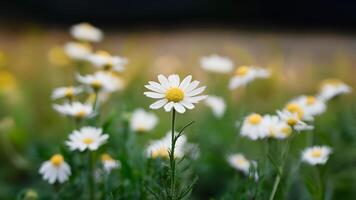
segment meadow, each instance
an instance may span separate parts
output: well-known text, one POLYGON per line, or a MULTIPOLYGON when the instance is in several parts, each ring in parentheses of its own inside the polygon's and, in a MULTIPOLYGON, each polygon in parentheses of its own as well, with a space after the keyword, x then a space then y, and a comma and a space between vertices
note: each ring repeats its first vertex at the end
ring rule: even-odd
POLYGON ((77 34, 62 27, 46 27, 29 25, 25 28, 10 28, 0 31, 0 133, 1 137, 0 160, 0 199, 182 199, 356 199, 356 98, 353 89, 355 85, 356 39, 352 34, 332 33, 295 33, 254 30, 244 31, 226 28, 186 28, 167 30, 121 30, 101 28, 101 33, 79 30, 77 34), (321 103, 316 112, 306 116, 310 111, 299 104, 305 97, 307 104, 321 103), (160 98, 167 99, 173 105, 152 109, 152 104, 160 98), (304 156, 305 149, 314 146, 326 147, 311 153, 311 157, 304 156), (180 90, 176 82, 184 82, 186 77, 189 90, 180 90), (325 84, 344 87, 340 90, 332 88, 322 95, 325 84), (55 172, 64 164, 69 168, 59 173, 55 172), (56 88, 64 86, 81 86, 77 88, 63 88, 54 92, 56 88), (240 82, 231 85, 232 78, 241 78, 240 82), (199 80, 199 86, 190 86, 194 80, 199 80), (73 41, 83 46, 67 46, 73 41), (170 87, 164 85, 167 76, 170 87), (86 131, 82 127, 97 127, 86 131), (272 114, 278 122, 272 122, 272 114), (194 95, 204 95, 194 99, 194 95), (175 151, 170 150, 175 143, 175 151), (47 169, 42 168, 47 161, 47 169), (77 101, 83 104, 72 105, 77 101), (176 133, 172 136, 172 127, 176 133), (149 81, 158 82, 160 86, 149 81))

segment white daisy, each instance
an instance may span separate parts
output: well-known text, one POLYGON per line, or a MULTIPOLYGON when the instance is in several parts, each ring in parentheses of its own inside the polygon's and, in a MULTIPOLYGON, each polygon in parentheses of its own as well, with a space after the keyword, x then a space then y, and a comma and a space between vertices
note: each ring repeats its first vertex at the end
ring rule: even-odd
POLYGON ((280 139, 284 139, 290 136, 292 132, 292 128, 286 122, 282 120, 277 116, 271 115, 266 115, 262 117, 268 131, 268 136, 274 138, 280 139))
POLYGON ((109 154, 102 154, 101 157, 101 161, 103 165, 104 169, 106 172, 110 172, 111 170, 116 169, 120 167, 120 162, 118 160, 114 160, 109 154))
POLYGON ((114 91, 122 89, 124 85, 122 80, 113 74, 109 72, 105 72, 99 71, 92 75, 88 75, 82 76, 78 74, 77 76, 77 80, 81 83, 90 87, 95 91, 114 92, 114 91))
POLYGON ((103 133, 101 128, 92 127, 86 126, 88 127, 83 127, 79 130, 74 130, 69 136, 69 140, 65 142, 69 147, 71 151, 76 150, 83 151, 87 149, 93 151, 97 150, 102 144, 106 143, 106 142, 109 137, 109 135, 103 133))
POLYGON ((205 70, 217 73, 228 73, 232 71, 233 67, 233 63, 229 58, 223 57, 216 55, 212 55, 210 56, 202 57, 200 61, 201 67, 205 70))
MULTIPOLYGON (((171 134, 172 133, 168 132, 165 137, 162 138, 162 139, 151 141, 148 146, 146 150, 147 156, 155 159, 159 157, 164 159, 168 159, 169 157, 169 151, 171 147, 171 134)), ((187 143, 187 139, 185 135, 181 135, 178 139, 176 143, 174 154, 175 159, 176 158, 182 158, 186 152, 185 147, 187 143)))
POLYGON ((306 122, 301 121, 300 118, 296 112, 291 112, 287 110, 283 110, 281 111, 277 111, 277 113, 281 120, 286 122, 289 126, 294 127, 292 128, 298 131, 302 131, 313 130, 314 127, 305 123, 306 122))
POLYGON ((70 58, 74 59, 75 60, 86 61, 91 54, 92 49, 91 48, 89 45, 77 42, 70 42, 66 44, 65 43, 64 50, 65 54, 70 58))
POLYGON ((321 100, 326 101, 331 99, 336 96, 343 94, 350 93, 352 89, 351 87, 344 83, 340 80, 336 79, 327 79, 322 82, 321 85, 318 96, 321 100))
POLYGON ((186 108, 191 109, 195 108, 194 104, 199 102, 207 97, 206 95, 199 95, 205 90, 205 86, 197 88, 199 81, 192 81, 191 83, 192 76, 190 75, 185 78, 180 83, 180 79, 178 75, 174 74, 169 76, 168 79, 163 75, 158 75, 159 83, 150 81, 148 85, 144 85, 148 89, 152 91, 143 93, 148 97, 156 99, 161 99, 150 105, 150 109, 158 109, 164 106, 164 109, 168 112, 174 108, 177 112, 182 113, 186 112, 186 108))
POLYGON ((220 97, 209 95, 205 100, 205 104, 212 109, 212 111, 215 117, 220 118, 224 115, 226 109, 226 105, 224 99, 220 97))
POLYGON ((108 53, 104 51, 99 51, 89 56, 88 59, 95 67, 106 70, 112 70, 117 72, 121 72, 125 70, 124 66, 128 63, 128 59, 124 58, 117 56, 112 56, 108 53))
POLYGON ((51 96, 52 99, 66 98, 72 100, 74 97, 75 96, 84 91, 83 90, 81 87, 77 87, 69 86, 67 87, 59 87, 54 89, 51 96))
POLYGON ((258 67, 252 66, 242 66, 238 68, 237 67, 235 74, 230 80, 229 87, 231 90, 234 89, 238 88, 238 87, 247 85, 250 82, 258 78, 268 78, 270 75, 270 71, 266 69, 258 67))
POLYGON ((295 104, 299 106, 303 113, 303 120, 313 120, 314 116, 316 116, 321 114, 326 111, 326 106, 325 102, 313 96, 308 96, 302 95, 292 100, 290 104, 293 111, 293 105, 295 104))
POLYGON ((251 162, 247 159, 246 159, 244 155, 239 153, 237 153, 228 156, 227 160, 230 165, 237 170, 238 170, 244 173, 244 174, 248 174, 250 170, 251 162))
POLYGON ((93 109, 92 105, 84 104, 83 104, 79 102, 73 102, 71 103, 66 103, 62 105, 54 104, 53 107, 56 111, 64 115, 75 117, 79 119, 86 118, 84 117, 89 117, 92 113, 93 115, 93 109))
POLYGON ((302 153, 302 161, 303 161, 311 165, 324 164, 326 163, 332 151, 330 147, 326 146, 313 146, 315 147, 310 147, 305 149, 302 153))
POLYGON ((152 113, 146 112, 144 109, 140 108, 138 109, 136 109, 132 114, 130 121, 131 130, 135 131, 136 132, 146 132, 150 131, 155 127, 158 122, 158 118, 152 113))
POLYGON ((77 39, 82 41, 97 42, 101 41, 103 37, 103 34, 101 30, 95 27, 88 23, 81 23, 71 27, 70 32, 72 36, 73 37, 77 39))
POLYGON ((51 160, 46 161, 42 164, 40 169, 39 172, 43 177, 44 180, 47 180, 50 184, 54 184, 57 180, 60 183, 62 183, 68 180, 68 179, 71 174, 70 166, 65 162, 63 156, 59 154, 55 154, 49 159, 51 160))
POLYGON ((259 114, 253 113, 246 117, 245 118, 242 125, 240 133, 241 135, 249 138, 253 140, 262 139, 268 136, 268 130, 262 116, 259 114))

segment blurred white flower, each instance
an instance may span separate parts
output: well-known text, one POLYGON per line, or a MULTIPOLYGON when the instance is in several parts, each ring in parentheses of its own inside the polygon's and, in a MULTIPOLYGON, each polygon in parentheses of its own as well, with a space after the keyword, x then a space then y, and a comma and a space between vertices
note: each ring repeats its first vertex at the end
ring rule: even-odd
POLYGON ((240 134, 253 140, 262 139, 268 136, 268 130, 262 116, 260 114, 255 113, 248 115, 244 120, 241 129, 240 134))
POLYGON ((302 119, 305 120, 313 120, 314 117, 321 114, 325 112, 326 108, 325 102, 313 96, 308 96, 302 95, 292 100, 290 104, 288 104, 293 106, 295 104, 299 106, 303 113, 303 115, 302 119))
POLYGON ((89 117, 92 113, 93 115, 93 108, 92 106, 87 104, 83 104, 79 102, 74 102, 70 103, 66 103, 62 105, 54 104, 53 107, 56 111, 64 115, 71 116, 80 119, 87 117, 89 117))
MULTIPOLYGON (((153 159, 160 157, 158 158, 168 159, 169 157, 169 150, 171 147, 171 134, 169 131, 164 138, 157 140, 155 140, 151 141, 147 147, 146 152, 148 157, 155 158, 153 159)), ((178 139, 176 143, 174 154, 175 159, 176 158, 181 158, 185 155, 186 151, 185 147, 187 143, 187 139, 185 135, 181 135, 178 139)))
POLYGON ((155 114, 147 112, 143 109, 141 108, 137 108, 132 114, 130 121, 131 130, 135 131, 136 132, 146 132, 150 131, 155 127, 158 122, 158 119, 155 114))
POLYGON ((302 161, 303 161, 311 165, 324 164, 326 163, 331 153, 332 152, 330 147, 326 146, 313 146, 315 147, 310 147, 305 149, 302 153, 302 161))
POLYGON ((273 115, 265 115, 264 117, 263 115, 263 120, 266 126, 268 132, 268 136, 274 138, 280 139, 284 139, 290 136, 292 132, 292 128, 286 122, 282 120, 277 116, 273 115))
POLYGON ((336 79, 327 79, 322 82, 321 85, 319 92, 318 97, 319 98, 324 101, 327 101, 331 99, 336 96, 343 94, 350 93, 352 90, 352 88, 340 80, 336 79))
POLYGON ((117 56, 112 56, 108 53, 104 51, 99 51, 94 54, 92 54, 88 57, 88 61, 90 61, 95 67, 106 70, 112 70, 117 72, 121 72, 125 70, 124 66, 128 63, 128 59, 117 56))
POLYGON ((66 87, 59 87, 54 89, 51 96, 52 99, 66 98, 72 100, 74 96, 78 95, 79 93, 83 92, 83 89, 81 87, 77 87, 70 86, 66 87))
POLYGON ((250 82, 258 78, 268 78, 270 75, 270 71, 267 69, 262 68, 253 66, 242 66, 238 68, 237 67, 235 74, 230 80, 229 87, 231 90, 234 89, 238 88, 238 87, 247 85, 250 82))
POLYGON ((106 172, 110 172, 111 170, 116 169, 120 167, 120 162, 118 160, 114 160, 110 155, 105 153, 101 155, 101 161, 103 165, 104 169, 106 172))
POLYGON ((237 153, 228 156, 227 160, 230 165, 237 170, 242 172, 247 175, 249 172, 250 171, 251 163, 248 159, 246 159, 244 155, 239 153, 237 153))
POLYGON ((59 154, 54 154, 50 159, 50 160, 44 162, 39 170, 39 172, 43 177, 43 179, 48 181, 50 184, 54 184, 57 180, 60 183, 62 183, 68 180, 68 179, 71 174, 70 166, 65 162, 63 156, 59 154))
POLYGON ((224 99, 220 97, 209 95, 205 100, 205 104, 212 109, 212 111, 215 117, 221 118, 224 114, 226 109, 226 105, 224 99))
POLYGON ((88 23, 81 23, 71 27, 70 32, 72 36, 73 37, 78 40, 82 41, 97 42, 101 41, 103 37, 103 34, 101 30, 95 27, 88 23))
POLYGON ((86 76, 77 75, 77 80, 81 83, 88 86, 94 90, 95 91, 113 92, 117 90, 123 89, 124 85, 122 80, 113 74, 109 72, 107 72, 99 71, 94 74, 84 75, 86 76))
POLYGON ((287 110, 283 110, 281 111, 277 111, 277 113, 281 120, 286 122, 286 123, 292 127, 296 130, 298 131, 302 131, 313 130, 314 127, 310 125, 309 125, 302 121, 296 112, 291 112, 287 110))
POLYGON ((78 150, 82 152, 83 151, 87 149, 91 151, 94 151, 98 149, 102 144, 106 143, 106 142, 109 137, 109 135, 103 133, 101 128, 99 128, 87 126, 88 127, 83 127, 79 130, 74 130, 69 136, 69 140, 65 142, 69 147, 71 151, 78 150))
POLYGON ((65 54, 70 58, 75 60, 86 61, 90 55, 92 51, 91 47, 89 45, 77 42, 70 42, 66 44, 65 43, 64 50, 65 54))
POLYGON ((150 105, 150 109, 158 109, 164 106, 165 111, 169 112, 174 108, 177 112, 182 113, 186 112, 186 108, 190 109, 194 109, 194 104, 199 102, 207 97, 206 95, 199 95, 205 90, 205 86, 197 88, 199 81, 192 81, 191 83, 192 76, 190 75, 183 79, 181 83, 179 76, 174 73, 167 78, 163 75, 158 75, 159 83, 150 81, 148 85, 144 85, 148 89, 152 91, 143 93, 147 96, 154 99, 161 99, 150 105))
POLYGON ((216 55, 209 55, 211 56, 206 56, 201 58, 200 63, 202 68, 205 70, 217 73, 228 73, 232 71, 233 67, 233 63, 229 58, 223 57, 216 55))

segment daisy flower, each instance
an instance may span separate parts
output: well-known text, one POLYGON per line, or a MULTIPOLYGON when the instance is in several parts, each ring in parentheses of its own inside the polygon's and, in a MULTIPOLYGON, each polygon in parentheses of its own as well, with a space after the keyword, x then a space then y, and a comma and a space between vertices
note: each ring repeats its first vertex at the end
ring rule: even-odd
MULTIPOLYGON (((147 156, 153 158, 153 159, 157 158, 168 159, 169 157, 169 150, 171 147, 171 134, 172 133, 168 132, 165 137, 162 138, 162 139, 151 141, 148 146, 146 150, 147 156)), ((181 135, 178 139, 176 143, 174 154, 175 159, 176 158, 182 158, 186 152, 185 147, 187 143, 187 139, 185 135, 181 135)))
POLYGON ((242 125, 240 133, 241 135, 249 138, 253 140, 261 139, 267 137, 268 135, 268 130, 266 126, 262 116, 260 114, 254 113, 246 117, 245 118, 242 125))
POLYGON ((204 70, 217 73, 228 73, 232 71, 233 67, 233 63, 229 58, 223 57, 216 55, 212 55, 210 56, 202 57, 200 61, 201 66, 204 70))
POLYGON ((82 41, 97 42, 101 41, 103 37, 103 34, 101 30, 95 27, 88 23, 81 23, 71 27, 70 32, 72 36, 73 37, 78 40, 82 41))
POLYGON ((105 171, 109 173, 111 170, 116 169, 120 167, 120 162, 118 160, 114 160, 109 154, 102 154, 101 157, 101 161, 103 165, 105 171))
POLYGON ((248 174, 250 170, 251 164, 251 162, 247 159, 246 159, 244 155, 239 153, 234 154, 230 155, 227 158, 228 163, 234 168, 239 171, 243 172, 244 174, 248 174))
POLYGON ((146 92, 143 94, 150 98, 159 99, 159 100, 149 106, 152 109, 158 109, 164 106, 165 111, 169 112, 174 108, 177 112, 182 113, 186 112, 186 108, 191 109, 195 108, 194 104, 199 102, 207 97, 206 95, 199 95, 205 90, 205 86, 197 88, 199 81, 192 81, 191 83, 192 76, 190 75, 186 77, 180 82, 179 75, 173 74, 167 78, 163 75, 158 75, 159 83, 151 81, 145 87, 152 91, 146 92))
POLYGON ((224 115, 226 109, 226 105, 224 99, 220 97, 209 95, 205 100, 205 104, 212 109, 212 111, 215 117, 220 118, 224 115))
POLYGON ((100 69, 106 70, 110 71, 111 70, 118 72, 120 72, 124 71, 124 67, 128 62, 129 61, 125 58, 124 58, 117 56, 112 56, 108 53, 104 51, 99 51, 89 56, 88 59, 94 66, 100 69))
POLYGON ((77 87, 69 86, 67 87, 59 87, 54 89, 51 96, 52 99, 67 98, 67 99, 72 100, 74 97, 75 96, 84 91, 83 90, 81 87, 77 87))
POLYGON ((86 61, 90 55, 92 50, 90 46, 89 45, 77 42, 70 42, 66 44, 65 43, 64 50, 65 54, 70 58, 75 60, 86 61))
POLYGON ((302 153, 302 161, 303 161, 311 165, 324 164, 326 163, 331 153, 332 152, 330 147, 326 146, 313 146, 315 147, 310 147, 305 149, 302 153))
POLYGON ((62 105, 54 104, 53 107, 56 111, 64 115, 71 116, 80 119, 87 117, 89 117, 92 113, 93 115, 93 108, 92 106, 87 104, 83 104, 79 102, 74 102, 70 103, 66 103, 62 105))
POLYGON ((340 80, 336 79, 327 79, 322 82, 321 85, 318 96, 321 100, 326 101, 331 99, 336 96, 343 94, 350 93, 352 89, 351 87, 344 83, 340 80))
POLYGON ((105 72, 99 71, 92 75, 88 75, 82 76, 78 74, 77 76, 77 80, 81 83, 90 87, 95 91, 113 92, 117 90, 119 90, 123 88, 123 81, 116 76, 109 72, 105 72))
POLYGON ((106 142, 109 137, 109 135, 103 133, 101 128, 92 127, 86 126, 88 127, 83 127, 79 130, 74 130, 69 136, 69 140, 65 142, 69 147, 71 151, 78 150, 82 152, 87 149, 91 151, 94 151, 98 149, 102 144, 106 143, 106 142))
POLYGON ((238 88, 238 87, 247 85, 249 83, 254 80, 258 78, 268 78, 270 75, 270 71, 266 69, 258 67, 252 66, 242 66, 238 68, 237 67, 235 74, 230 80, 229 87, 231 90, 234 89, 238 88))
POLYGON ((300 118, 296 112, 291 112, 287 110, 283 110, 281 111, 277 111, 277 113, 281 120, 286 122, 289 126, 294 127, 292 128, 298 131, 302 131, 313 130, 314 127, 305 123, 306 122, 301 121, 300 118))
POLYGON ((303 96, 298 97, 291 101, 291 102, 289 105, 291 108, 292 111, 293 109, 294 104, 300 107, 301 108, 297 108, 297 110, 301 109, 302 110, 303 120, 312 120, 314 117, 315 116, 319 115, 325 112, 326 108, 325 102, 313 96, 307 96, 303 95, 303 96))
POLYGON ((271 115, 265 115, 264 117, 263 115, 263 120, 266 126, 268 132, 268 136, 274 138, 280 139, 284 139, 290 136, 292 132, 292 128, 286 122, 282 120, 277 116, 271 115))
POLYGON ((60 183, 62 183, 68 180, 68 179, 71 174, 70 166, 65 162, 63 156, 59 154, 54 154, 50 159, 50 160, 44 162, 41 167, 40 166, 39 172, 43 177, 43 179, 47 181, 51 184, 53 184, 57 181, 60 183))
POLYGON ((141 133, 150 131, 155 127, 158 122, 158 118, 152 113, 146 112, 144 109, 140 108, 138 109, 137 109, 133 112, 130 120, 130 124, 131 130, 136 131, 134 132, 139 132, 141 133))

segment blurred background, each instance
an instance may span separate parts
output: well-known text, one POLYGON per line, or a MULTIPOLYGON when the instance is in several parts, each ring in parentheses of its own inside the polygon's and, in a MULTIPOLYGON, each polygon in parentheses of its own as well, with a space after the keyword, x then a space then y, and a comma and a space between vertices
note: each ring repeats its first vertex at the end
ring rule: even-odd
MULTIPOLYGON (((143 85, 149 80, 153 80, 158 73, 178 73, 182 75, 192 74, 208 86, 208 93, 225 97, 229 106, 226 116, 218 122, 204 126, 204 122, 214 120, 205 106, 195 109, 189 117, 183 119, 182 123, 192 118, 202 119, 191 131, 190 140, 199 144, 202 150, 201 161, 202 165, 195 166, 196 172, 200 177, 194 196, 198 199, 205 199, 218 196, 224 192, 224 188, 215 185, 225 186, 234 170, 227 166, 221 155, 234 151, 245 151, 236 146, 237 131, 234 127, 236 119, 251 111, 272 113, 276 109, 281 107, 290 99, 301 94, 316 94, 320 80, 328 78, 339 78, 355 89, 356 56, 356 2, 351 0, 333 1, 291 1, 185 0, 175 1, 159 0, 151 1, 137 0, 123 1, 115 0, 87 1, 71 0, 1 0, 0 5, 0 126, 1 130, 0 167, 0 199, 13 199, 14 194, 27 188, 40 187, 34 183, 40 180, 37 170, 41 162, 49 156, 42 151, 55 152, 58 147, 58 141, 63 141, 67 136, 66 120, 52 110, 50 96, 52 89, 56 87, 71 84, 71 76, 75 69, 68 59, 57 50, 71 39, 68 30, 71 25, 81 22, 89 22, 103 30, 105 34, 103 42, 94 45, 96 49, 102 49, 128 58, 130 62, 124 75, 127 82, 127 89, 117 96, 111 105, 115 107, 121 101, 125 106, 116 108, 131 112, 136 107, 148 108, 150 100, 141 96, 144 90, 143 85), (199 63, 200 57, 215 53, 232 59, 236 67, 242 65, 255 65, 272 68, 273 74, 271 79, 256 82, 248 91, 242 89, 231 93, 227 89, 227 81, 230 76, 218 75, 218 79, 200 68, 199 63)), ((340 199, 356 199, 356 175, 356 122, 355 93, 338 100, 329 107, 328 114, 322 116, 316 123, 324 124, 315 130, 320 136, 317 141, 336 147, 336 154, 332 169, 336 172, 333 178, 334 196, 340 199)), ((167 118, 166 113, 156 112, 163 119, 154 134, 145 137, 141 142, 164 135, 169 128, 163 118, 167 118)), ((250 145, 247 141, 238 144, 245 147, 250 145)))

